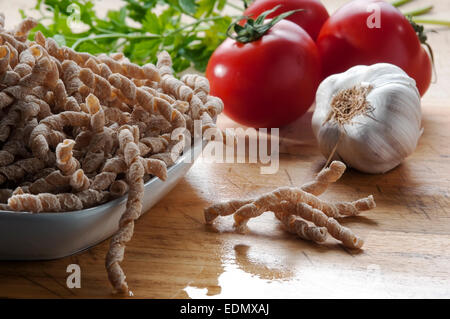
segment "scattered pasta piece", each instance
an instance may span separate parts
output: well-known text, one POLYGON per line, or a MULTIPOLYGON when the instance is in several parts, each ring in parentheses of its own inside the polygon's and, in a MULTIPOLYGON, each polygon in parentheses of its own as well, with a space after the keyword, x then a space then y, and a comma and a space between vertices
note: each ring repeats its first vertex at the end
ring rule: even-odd
POLYGON ((248 220, 269 211, 274 212, 276 217, 283 223, 289 232, 295 233, 301 238, 311 240, 315 242, 324 242, 327 233, 342 242, 344 246, 352 248, 362 248, 363 240, 357 236, 349 229, 340 225, 335 218, 358 215, 362 211, 370 210, 376 206, 372 195, 366 198, 351 202, 330 203, 322 200, 315 196, 323 193, 330 183, 337 181, 345 171, 345 165, 341 162, 335 161, 319 173, 313 182, 307 183, 300 188, 290 187, 282 187, 251 200, 236 200, 215 204, 205 209, 204 213, 206 223, 211 223, 219 216, 225 216, 233 214, 236 229, 240 231, 246 231, 248 220), (305 220, 313 222, 315 226, 309 226, 305 220))

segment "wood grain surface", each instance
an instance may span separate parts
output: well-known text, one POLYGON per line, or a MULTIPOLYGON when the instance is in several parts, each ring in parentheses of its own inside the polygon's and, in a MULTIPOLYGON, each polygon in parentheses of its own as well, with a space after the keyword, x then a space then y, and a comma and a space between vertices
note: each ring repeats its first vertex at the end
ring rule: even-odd
MULTIPOLYGON (((300 240, 284 231, 272 214, 265 214, 249 223, 250 232, 244 235, 233 232, 231 217, 218 219, 214 226, 205 226, 203 216, 203 208, 217 201, 256 196, 280 186, 301 184, 314 176, 326 161, 319 153, 310 128, 311 112, 296 122, 281 130, 280 165, 278 172, 272 175, 260 175, 260 164, 234 164, 210 163, 207 158, 200 158, 177 187, 136 223, 134 238, 127 247, 125 260, 122 264, 127 275, 128 282, 137 298, 325 298, 370 297, 407 298, 450 297, 450 30, 431 27, 440 31, 429 35, 436 57, 437 83, 433 84, 423 100, 423 122, 424 132, 416 152, 397 168, 383 175, 369 175, 350 170, 322 196, 331 200, 353 200, 370 194, 374 195, 377 205, 375 209, 359 217, 346 218, 342 222, 366 240, 363 251, 350 251, 332 239, 321 245, 300 240)), ((103 262, 109 245, 106 241, 86 251, 60 260, 40 262, 0 262, 0 297, 15 298, 32 297, 39 298, 112 297, 103 262), (81 268, 81 288, 68 289, 66 285, 68 264, 78 264, 81 268)), ((446 0, 416 1, 405 9, 423 6, 430 3, 435 5, 433 16, 450 18, 450 2, 446 0)), ((0 6, 14 13, 26 1, 2 1, 0 6)), ((223 128, 237 125, 222 115, 218 121, 223 128)), ((323 1, 332 11, 344 1, 323 1)))

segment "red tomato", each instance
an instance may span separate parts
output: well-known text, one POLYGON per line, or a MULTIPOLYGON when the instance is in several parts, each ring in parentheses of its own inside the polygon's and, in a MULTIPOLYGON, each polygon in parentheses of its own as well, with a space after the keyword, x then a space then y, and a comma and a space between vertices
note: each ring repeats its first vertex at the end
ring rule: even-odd
POLYGON ((355 0, 345 5, 329 18, 322 28, 317 40, 317 44, 322 63, 323 78, 333 74, 343 72, 355 65, 369 65, 381 62, 390 63, 398 66, 415 79, 419 91, 422 96, 427 90, 431 82, 432 68, 431 61, 426 51, 420 42, 411 24, 400 11, 384 1, 376 0, 355 0), (380 15, 380 23, 379 28, 369 28, 367 22, 370 16, 374 14, 374 5, 378 6, 380 15))
POLYGON ((316 89, 319 83, 320 75, 320 64, 316 45, 309 35, 299 26, 287 20, 281 20, 258 40, 247 43, 241 43, 229 38, 224 41, 216 50, 211 57, 207 66, 206 75, 210 82, 212 95, 220 97, 225 104, 224 113, 234 120, 244 125, 256 127, 277 127, 289 123, 305 113, 314 100, 316 89))
POLYGON ((282 13, 297 9, 304 9, 304 11, 297 12, 286 18, 300 26, 310 35, 313 40, 316 40, 322 26, 329 17, 327 10, 319 0, 256 0, 244 11, 244 15, 247 16, 256 17, 265 11, 269 10, 278 5, 283 5, 277 10, 268 16, 268 18, 272 18, 282 13))

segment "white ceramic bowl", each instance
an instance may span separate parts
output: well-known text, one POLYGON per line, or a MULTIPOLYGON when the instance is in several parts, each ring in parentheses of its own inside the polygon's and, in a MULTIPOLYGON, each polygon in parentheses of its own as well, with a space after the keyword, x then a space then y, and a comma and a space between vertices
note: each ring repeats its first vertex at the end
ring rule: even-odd
MULTIPOLYGON (((44 260, 60 258, 73 254, 91 247, 108 238, 118 230, 119 219, 125 210, 127 195, 96 207, 82 210, 63 213, 43 213, 35 214, 15 212, 0 211, 0 260, 44 260)), ((143 213, 147 211, 172 189, 187 172, 195 160, 200 154, 205 143, 199 143, 182 155, 176 163, 168 169, 168 176, 166 182, 154 177, 144 185, 143 213)))

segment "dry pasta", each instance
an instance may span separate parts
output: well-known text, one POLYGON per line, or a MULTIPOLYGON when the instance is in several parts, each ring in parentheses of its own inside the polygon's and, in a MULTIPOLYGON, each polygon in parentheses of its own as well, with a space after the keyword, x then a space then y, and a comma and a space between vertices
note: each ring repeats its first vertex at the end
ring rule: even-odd
POLYGON ((343 243, 347 247, 360 249, 364 242, 348 228, 341 226, 335 218, 358 215, 363 211, 369 210, 375 207, 375 202, 372 195, 353 202, 344 202, 332 203, 321 200, 317 196, 323 193, 330 184, 338 180, 344 172, 346 167, 342 162, 335 161, 317 175, 314 181, 304 184, 301 188, 291 187, 282 187, 254 199, 244 200, 232 200, 227 202, 215 204, 205 209, 204 214, 206 223, 211 223, 219 216, 233 215, 236 228, 240 231, 245 231, 249 220, 269 211, 274 212, 276 217, 280 220, 289 232, 296 233, 300 238, 320 242, 325 241, 327 233, 343 243), (313 226, 309 225, 306 221, 313 222, 313 226))
POLYGON ((192 129, 194 120, 207 120, 203 127, 215 127, 211 119, 221 112, 223 106, 220 99, 209 96, 209 84, 205 77, 197 76, 186 76, 180 81, 172 74, 170 55, 166 52, 159 53, 157 65, 149 64, 142 66, 131 63, 120 53, 96 56, 59 46, 54 39, 47 38, 38 30, 33 41, 28 40, 29 31, 37 24, 35 20, 27 17, 15 30, 5 30, 4 25, 4 15, 0 15, 0 209, 33 213, 48 212, 66 212, 95 206, 128 193, 126 210, 120 221, 119 230, 113 237, 106 261, 106 267, 111 283, 117 292, 129 292, 120 263, 124 257, 125 245, 133 236, 134 221, 142 214, 142 199, 145 180, 155 175, 164 181, 167 177, 167 167, 173 164, 184 149, 185 138, 171 139, 171 133, 178 128, 192 129))

